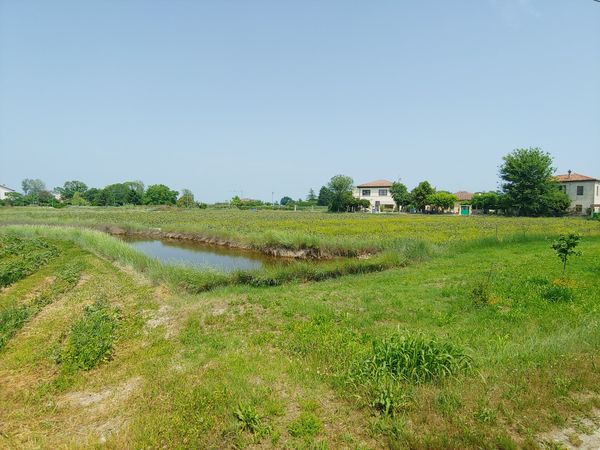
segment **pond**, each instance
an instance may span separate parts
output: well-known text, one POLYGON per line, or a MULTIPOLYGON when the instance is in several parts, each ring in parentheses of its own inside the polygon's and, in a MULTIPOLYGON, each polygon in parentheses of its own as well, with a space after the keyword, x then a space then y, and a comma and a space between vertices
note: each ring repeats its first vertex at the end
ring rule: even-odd
POLYGON ((268 257, 259 253, 215 245, 205 244, 190 240, 170 239, 161 239, 143 238, 126 236, 122 239, 143 253, 168 264, 181 264, 201 268, 208 268, 225 272, 231 272, 237 270, 259 270, 266 266, 284 262, 277 259, 268 257))

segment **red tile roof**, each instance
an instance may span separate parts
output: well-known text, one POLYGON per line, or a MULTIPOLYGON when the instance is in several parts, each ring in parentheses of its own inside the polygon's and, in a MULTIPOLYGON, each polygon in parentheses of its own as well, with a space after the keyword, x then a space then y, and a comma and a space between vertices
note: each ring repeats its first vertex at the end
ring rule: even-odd
POLYGON ((569 173, 571 174, 564 174, 555 176, 556 181, 561 182, 571 182, 592 181, 598 181, 598 179, 577 173, 573 172, 569 173))
POLYGON ((377 180, 370 182, 358 185, 357 187, 360 188, 369 188, 386 187, 390 188, 393 184, 394 183, 390 181, 381 179, 383 180, 377 180))
POLYGON ((461 201, 465 201, 472 200, 473 194, 469 192, 465 191, 459 191, 454 193, 454 195, 461 201))

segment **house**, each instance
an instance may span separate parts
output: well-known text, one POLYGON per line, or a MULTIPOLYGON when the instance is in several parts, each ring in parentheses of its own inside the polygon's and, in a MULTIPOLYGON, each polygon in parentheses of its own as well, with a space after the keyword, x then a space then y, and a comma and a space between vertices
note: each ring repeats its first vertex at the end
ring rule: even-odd
POLYGON ((0 200, 4 200, 6 198, 6 194, 13 192, 17 192, 16 191, 4 185, 0 184, 0 200))
POLYGON ((370 182, 361 184, 355 187, 353 194, 357 199, 365 199, 370 202, 372 211, 378 212, 386 210, 393 210, 395 207, 395 203, 391 195, 390 189, 394 183, 387 180, 377 180, 370 182))
POLYGON ((595 178, 577 173, 573 172, 570 169, 566 175, 559 175, 555 176, 555 180, 559 185, 562 190, 566 193, 571 201, 571 212, 582 215, 589 215, 593 213, 600 213, 600 179, 595 178))
POLYGON ((458 200, 454 203, 453 212, 454 214, 467 215, 471 215, 472 208, 470 203, 473 197, 473 193, 465 191, 459 191, 454 193, 458 200))

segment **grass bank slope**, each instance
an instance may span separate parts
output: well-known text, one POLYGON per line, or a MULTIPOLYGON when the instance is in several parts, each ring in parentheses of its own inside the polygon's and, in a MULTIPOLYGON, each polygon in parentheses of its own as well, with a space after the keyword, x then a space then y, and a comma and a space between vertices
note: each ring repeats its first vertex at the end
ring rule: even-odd
POLYGON ((136 270, 123 270, 82 247, 82 243, 44 236, 20 236, 24 239, 41 239, 58 250, 60 254, 0 291, 0 307, 26 305, 55 282, 60 272, 73 263, 79 268, 78 281, 29 318, 0 351, 1 447, 51 448, 75 446, 198 448, 247 447, 284 448, 544 448, 544 432, 592 418, 600 404, 600 257, 600 238, 587 236, 581 243, 582 255, 571 262, 567 280, 562 277, 560 264, 544 239, 467 247, 459 253, 448 252, 417 265, 376 273, 352 275, 319 283, 295 283, 276 287, 228 286, 195 295, 154 285, 136 270))

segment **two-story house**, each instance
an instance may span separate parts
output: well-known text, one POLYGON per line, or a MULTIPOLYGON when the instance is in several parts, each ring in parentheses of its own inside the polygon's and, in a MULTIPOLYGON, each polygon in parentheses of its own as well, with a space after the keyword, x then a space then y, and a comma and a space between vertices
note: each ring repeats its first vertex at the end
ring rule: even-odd
POLYGON ((387 180, 377 180, 370 182, 361 184, 355 187, 353 194, 356 198, 369 200, 372 211, 379 212, 385 210, 393 210, 395 206, 395 203, 391 195, 390 189, 394 183, 387 180))
POLYGON ((587 215, 600 212, 600 179, 595 178, 573 172, 569 170, 566 175, 558 175, 554 178, 559 184, 561 188, 568 196, 571 201, 571 209, 573 213, 578 214, 587 215))

